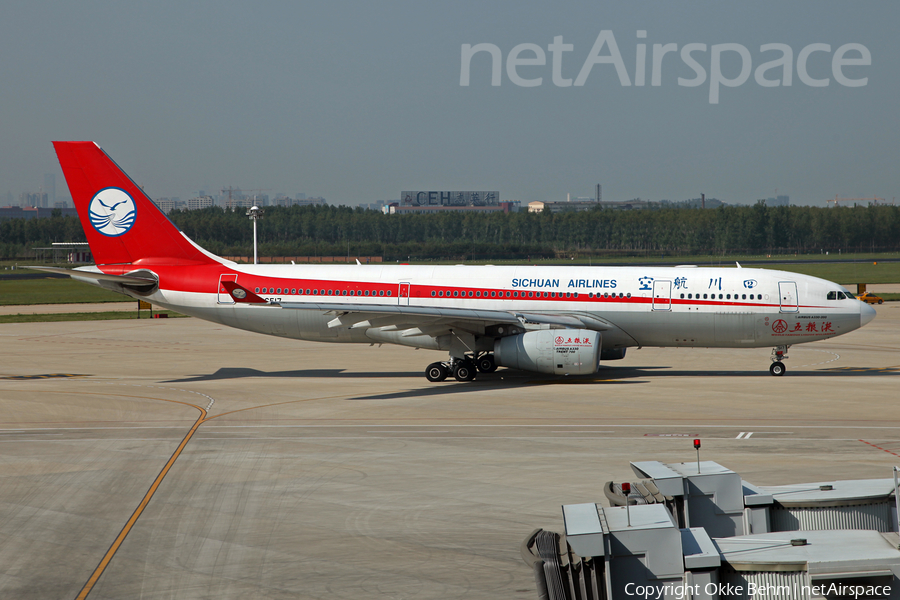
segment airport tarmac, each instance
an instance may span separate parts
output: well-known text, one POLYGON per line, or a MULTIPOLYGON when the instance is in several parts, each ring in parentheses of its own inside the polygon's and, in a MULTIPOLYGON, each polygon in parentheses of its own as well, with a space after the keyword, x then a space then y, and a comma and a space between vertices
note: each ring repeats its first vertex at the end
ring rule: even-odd
POLYGON ((835 339, 791 348, 786 376, 769 376, 769 349, 630 349, 625 360, 604 363, 596 377, 558 378, 501 370, 469 383, 427 383, 422 370, 441 354, 404 348, 317 344, 256 335, 193 319, 15 324, 0 327, 0 598, 180 599, 316 598, 465 599, 536 598, 533 576, 520 557, 519 544, 535 527, 562 530, 561 504, 604 501, 601 487, 606 480, 632 480, 631 460, 694 461, 693 437, 703 438, 702 459, 718 461, 758 485, 857 478, 886 478, 900 461, 900 303, 877 306, 878 318, 866 328, 835 339))

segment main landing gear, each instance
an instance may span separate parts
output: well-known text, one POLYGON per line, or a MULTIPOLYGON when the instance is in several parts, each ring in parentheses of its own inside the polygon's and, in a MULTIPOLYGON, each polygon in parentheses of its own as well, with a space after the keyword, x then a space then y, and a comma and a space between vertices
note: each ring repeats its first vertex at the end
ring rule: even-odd
POLYGON ((432 382, 444 381, 450 374, 459 382, 474 380, 478 372, 487 373, 495 371, 497 366, 492 354, 484 352, 484 354, 468 356, 462 359, 453 357, 448 361, 436 362, 429 365, 425 370, 426 378, 432 382))
POLYGON ((789 347, 788 345, 783 345, 781 346, 777 346, 773 348, 771 356, 772 362, 769 369, 771 374, 774 376, 782 376, 786 371, 786 367, 783 362, 784 360, 788 358, 787 351, 789 347))

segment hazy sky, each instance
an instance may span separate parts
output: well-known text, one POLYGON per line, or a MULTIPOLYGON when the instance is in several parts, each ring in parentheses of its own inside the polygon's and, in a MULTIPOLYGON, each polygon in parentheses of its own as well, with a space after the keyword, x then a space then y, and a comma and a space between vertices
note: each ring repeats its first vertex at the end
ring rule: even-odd
POLYGON ((900 197, 898 103, 900 99, 900 6, 897 2, 797 1, 720 2, 703 0, 616 2, 431 1, 399 2, 231 2, 51 2, 6 0, 0 10, 0 193, 39 190, 45 173, 57 173, 57 194, 66 194, 50 141, 88 139, 98 142, 152 196, 189 196, 229 185, 324 196, 333 204, 397 198, 401 190, 499 190, 502 198, 528 201, 592 195, 595 183, 602 183, 604 200, 712 197, 742 204, 777 193, 790 195, 793 203, 821 204, 835 196, 900 197), (462 45, 484 43, 501 50, 500 86, 492 86, 492 55, 486 51, 472 56, 469 86, 461 86, 462 45), (785 50, 760 51, 764 44, 785 44, 792 64, 769 69, 761 76, 780 85, 766 88, 756 80, 758 66, 785 56, 785 50), (621 79, 608 43, 593 53, 601 62, 590 67, 595 42, 603 31, 612 32, 627 82, 621 79), (661 58, 657 86, 652 84, 654 44, 678 46, 661 58), (646 44, 645 85, 638 85, 638 44, 646 44), (738 86, 716 85, 719 103, 711 103, 713 79, 740 82, 743 68, 747 80, 738 86), (558 35, 572 50, 550 49, 558 35), (862 44, 843 53, 844 66, 836 53, 845 44, 862 44), (856 81, 858 88, 840 84, 839 76, 856 81))

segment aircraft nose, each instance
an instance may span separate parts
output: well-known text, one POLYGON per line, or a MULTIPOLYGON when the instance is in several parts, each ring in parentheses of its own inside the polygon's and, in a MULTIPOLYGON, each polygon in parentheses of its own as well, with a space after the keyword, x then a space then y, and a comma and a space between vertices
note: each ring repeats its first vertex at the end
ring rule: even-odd
POLYGON ((868 304, 860 301, 860 326, 864 326, 870 322, 875 318, 876 312, 874 308, 868 304))

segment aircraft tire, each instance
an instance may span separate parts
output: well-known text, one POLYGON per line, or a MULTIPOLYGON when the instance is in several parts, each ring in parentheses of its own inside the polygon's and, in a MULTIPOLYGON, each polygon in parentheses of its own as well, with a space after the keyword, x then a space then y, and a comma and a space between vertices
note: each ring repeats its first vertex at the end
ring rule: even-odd
POLYGON ((774 376, 782 376, 786 372, 786 368, 784 364, 780 362, 774 362, 769 366, 770 373, 774 376))
POLYGON ((477 370, 474 364, 467 360, 459 363, 454 372, 454 376, 456 380, 461 382, 474 380, 477 374, 477 370))
POLYGON ((449 374, 449 371, 443 363, 439 362, 429 364, 425 371, 426 377, 430 382, 440 382, 445 380, 449 374))
POLYGON ((482 373, 490 373, 495 371, 497 367, 495 360, 492 354, 488 354, 481 357, 477 360, 477 370, 482 373))

